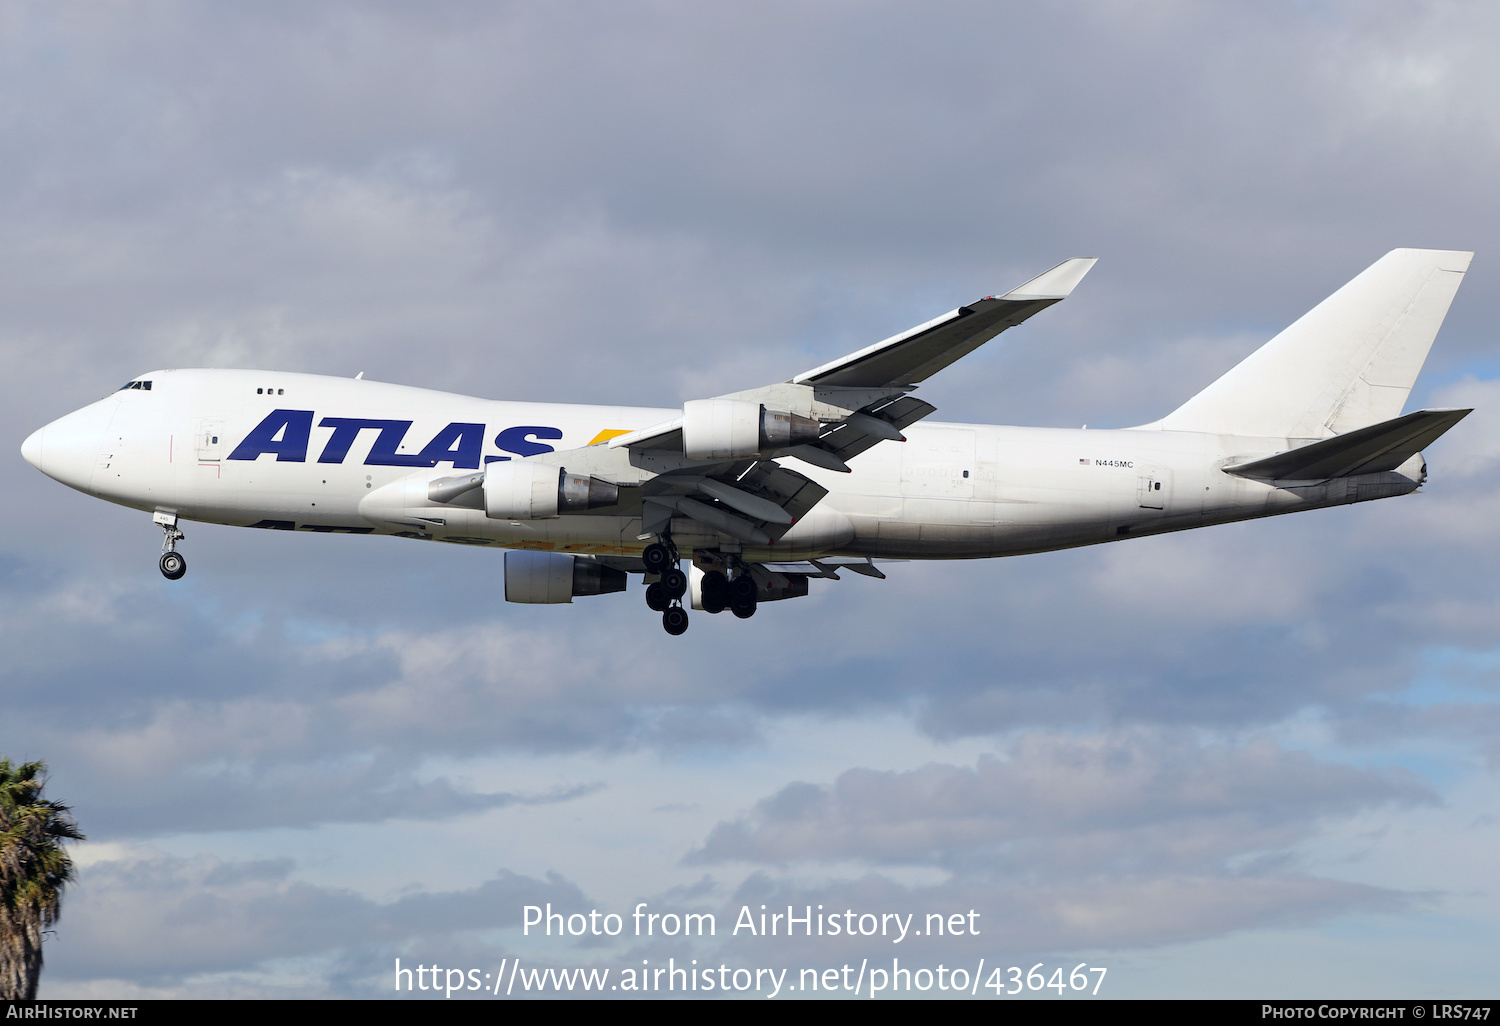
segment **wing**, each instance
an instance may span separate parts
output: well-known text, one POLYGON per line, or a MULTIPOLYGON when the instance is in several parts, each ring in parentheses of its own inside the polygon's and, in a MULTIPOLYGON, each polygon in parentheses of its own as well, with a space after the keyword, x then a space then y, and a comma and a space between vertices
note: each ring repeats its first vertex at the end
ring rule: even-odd
POLYGON ((987 297, 859 351, 806 372, 792 379, 794 383, 861 388, 913 385, 923 381, 1006 330, 1067 297, 1097 261, 1093 258, 1071 258, 1004 295, 987 297))
MULTIPOLYGON (((823 427, 815 441, 782 448, 766 455, 795 457, 822 468, 848 472, 847 460, 884 440, 904 440, 900 430, 936 411, 934 407, 908 394, 915 386, 1001 333, 1067 297, 1097 261, 1093 258, 1071 258, 1003 295, 987 297, 849 355, 803 373, 783 383, 719 397, 753 403, 817 420, 823 427)), ((610 447, 667 453, 683 451, 683 417, 609 440, 610 447)))
POLYGON ((827 495, 827 490, 810 479, 771 460, 750 460, 716 464, 698 471, 663 474, 641 486, 642 535, 657 534, 666 529, 674 516, 686 517, 739 541, 757 545, 771 545, 827 495))
POLYGON ((909 394, 920 383, 1005 330, 1067 297, 1096 261, 1074 257, 1003 295, 987 297, 885 340, 777 384, 685 404, 683 416, 591 446, 527 457, 531 461, 563 466, 570 473, 595 476, 622 489, 620 505, 591 509, 585 515, 641 515, 642 538, 670 530, 674 518, 687 518, 728 538, 757 545, 773 544, 827 494, 826 488, 779 462, 788 456, 820 469, 849 472, 848 460, 885 440, 905 441, 901 430, 936 411, 934 406, 909 394))

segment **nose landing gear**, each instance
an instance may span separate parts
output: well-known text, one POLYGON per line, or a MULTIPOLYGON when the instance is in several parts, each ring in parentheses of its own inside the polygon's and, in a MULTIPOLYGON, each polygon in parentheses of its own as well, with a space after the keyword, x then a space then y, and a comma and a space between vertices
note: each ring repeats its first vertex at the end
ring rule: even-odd
POLYGON ((157 511, 153 516, 153 522, 162 528, 164 532, 163 550, 159 562, 159 567, 164 577, 169 580, 179 580, 186 574, 187 562, 184 555, 175 550, 176 541, 184 540, 185 536, 177 527, 177 517, 175 513, 157 511))

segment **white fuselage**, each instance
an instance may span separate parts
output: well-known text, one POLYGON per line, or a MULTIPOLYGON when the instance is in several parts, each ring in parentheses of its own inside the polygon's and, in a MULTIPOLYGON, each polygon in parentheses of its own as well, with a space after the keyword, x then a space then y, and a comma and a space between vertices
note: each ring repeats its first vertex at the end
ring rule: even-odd
MULTIPOLYGON (((507 459, 577 448, 671 419, 678 410, 495 401, 385 383, 302 374, 227 370, 177 370, 141 375, 152 387, 123 390, 48 425, 29 438, 22 452, 36 467, 71 487, 135 509, 168 511, 188 520, 304 531, 400 534, 449 542, 629 556, 643 549, 639 513, 577 515, 530 521, 491 520, 483 509, 443 506, 418 528, 394 522, 389 510, 424 504, 426 482, 507 459)), ((1081 430, 925 423, 906 428, 907 442, 884 442, 851 460, 848 475, 785 461, 829 490, 827 497, 771 547, 743 549, 745 559, 785 560, 837 555, 929 559, 992 557, 1069 547, 1411 492, 1426 472, 1419 455, 1394 471, 1285 487, 1226 474, 1225 462, 1270 455, 1306 441, 1146 429, 1081 430)), ((686 547, 699 527, 690 521, 672 526, 686 547)))

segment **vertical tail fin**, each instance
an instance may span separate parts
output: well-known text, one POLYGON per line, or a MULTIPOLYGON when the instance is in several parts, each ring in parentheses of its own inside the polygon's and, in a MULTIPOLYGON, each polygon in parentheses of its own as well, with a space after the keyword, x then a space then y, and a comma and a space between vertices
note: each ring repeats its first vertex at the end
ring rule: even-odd
POLYGON ((1395 418, 1401 410, 1472 257, 1472 252, 1401 249, 1391 251, 1160 422, 1161 428, 1249 436, 1320 438, 1395 418))

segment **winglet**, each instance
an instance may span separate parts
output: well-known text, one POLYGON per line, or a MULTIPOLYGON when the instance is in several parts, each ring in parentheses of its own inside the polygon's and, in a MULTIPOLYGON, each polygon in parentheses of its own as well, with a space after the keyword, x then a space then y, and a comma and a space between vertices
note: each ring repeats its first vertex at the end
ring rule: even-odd
POLYGON ((1081 281, 1097 261, 1097 258, 1070 258, 999 298, 1008 300, 1045 299, 1065 299, 1081 281))

